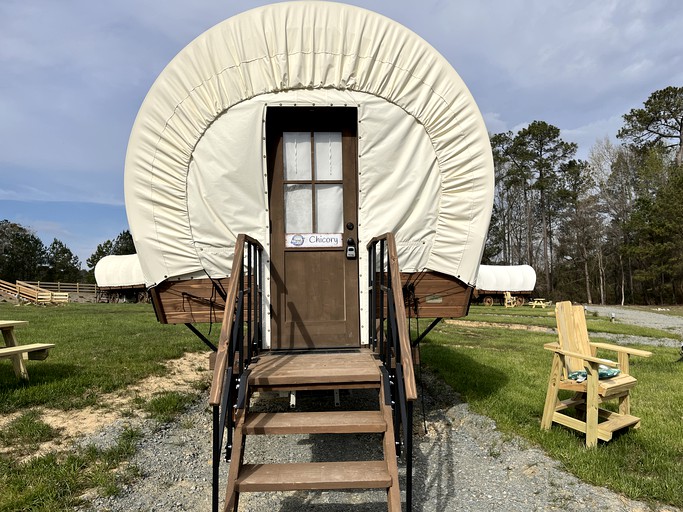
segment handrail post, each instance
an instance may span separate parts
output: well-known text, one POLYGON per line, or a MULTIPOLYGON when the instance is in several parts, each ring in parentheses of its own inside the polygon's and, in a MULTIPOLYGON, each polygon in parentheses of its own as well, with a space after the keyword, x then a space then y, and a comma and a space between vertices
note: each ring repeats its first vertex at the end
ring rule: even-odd
POLYGON ((385 284, 384 282, 385 278, 384 259, 384 240, 379 240, 380 252, 380 257, 379 255, 380 266, 379 275, 380 273, 379 292, 379 300, 380 322, 379 326, 380 330, 379 335, 379 349, 383 362, 387 364, 385 353, 384 338, 384 293, 383 289, 385 284))
POLYGON ((373 351, 377 350, 377 332, 376 289, 375 285, 376 277, 376 243, 372 243, 368 249, 368 260, 369 264, 368 279, 369 301, 369 330, 370 340, 373 351))
POLYGON ((407 512, 412 512, 412 487, 413 465, 412 455, 413 449, 413 401, 407 401, 406 405, 407 411, 407 420, 405 436, 406 472, 406 506, 407 512))
POLYGON ((218 511, 218 494, 220 455, 223 443, 223 434, 227 429, 226 457, 230 456, 232 448, 232 436, 234 427, 233 410, 234 403, 240 395, 238 388, 240 382, 243 387, 241 391, 244 397, 247 379, 245 370, 249 365, 253 354, 261 347, 262 293, 263 279, 261 269, 263 248, 259 242, 241 233, 236 240, 229 285, 225 295, 225 306, 217 350, 209 402, 213 409, 213 452, 212 511, 218 511), (245 319, 247 324, 247 336, 245 340, 245 319), (247 265, 245 290, 245 258, 247 265), (245 245, 247 252, 245 256, 245 245))
POLYGON ((247 345, 247 359, 251 364, 251 359, 253 355, 253 342, 252 338, 253 330, 254 313, 253 306, 253 295, 254 291, 253 282, 253 255, 254 247, 250 244, 249 248, 248 265, 247 277, 248 287, 247 322, 247 335, 245 340, 247 345))
POLYGON ((397 455, 401 452, 400 430, 403 430, 404 450, 406 461, 406 510, 412 511, 412 437, 413 431, 412 426, 413 408, 412 403, 417 397, 410 340, 401 283, 401 279, 395 240, 392 232, 372 239, 368 244, 370 272, 369 283, 371 333, 375 332, 379 340, 377 349, 383 364, 385 373, 389 375, 395 438, 397 455), (376 260, 379 243, 379 261, 376 260), (379 322, 376 318, 375 314, 379 314, 379 322), (387 320, 385 337, 385 319, 387 320))

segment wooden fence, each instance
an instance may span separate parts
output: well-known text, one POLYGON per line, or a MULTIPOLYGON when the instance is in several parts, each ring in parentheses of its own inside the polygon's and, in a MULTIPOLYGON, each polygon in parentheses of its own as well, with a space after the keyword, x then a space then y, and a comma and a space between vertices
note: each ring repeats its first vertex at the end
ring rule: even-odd
POLYGON ((28 284, 47 290, 54 292, 61 292, 83 294, 97 294, 98 288, 96 284, 82 283, 49 282, 37 281, 27 281, 28 284))
POLYGON ((0 280, 0 293, 11 296, 13 297, 17 295, 16 285, 12 283, 2 280, 0 280))

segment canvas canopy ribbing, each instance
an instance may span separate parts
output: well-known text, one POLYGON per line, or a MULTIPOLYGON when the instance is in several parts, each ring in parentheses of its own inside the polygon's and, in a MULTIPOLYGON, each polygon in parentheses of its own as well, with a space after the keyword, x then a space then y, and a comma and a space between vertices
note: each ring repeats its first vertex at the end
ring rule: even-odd
POLYGON ((456 72, 430 45, 406 28, 378 14, 356 7, 327 2, 294 2, 269 5, 232 17, 202 34, 177 55, 156 80, 141 107, 130 137, 125 170, 126 205, 130 226, 148 286, 168 279, 206 275, 221 277, 229 272, 235 239, 242 232, 262 241, 268 253, 268 194, 263 123, 267 108, 277 105, 358 107, 359 246, 387 230, 396 233, 401 271, 436 270, 473 285, 490 219, 493 189, 493 164, 486 128, 472 96, 456 72))
POLYGON ((495 291, 502 292, 506 291, 523 292, 531 292, 535 289, 536 277, 535 269, 528 265, 504 266, 486 265, 480 265, 476 283, 476 288, 483 291, 495 291))
POLYGON ((128 287, 140 287, 145 285, 146 282, 137 253, 130 255, 112 255, 106 256, 99 260, 95 267, 95 278, 98 286, 102 288, 117 287, 115 288, 128 287))

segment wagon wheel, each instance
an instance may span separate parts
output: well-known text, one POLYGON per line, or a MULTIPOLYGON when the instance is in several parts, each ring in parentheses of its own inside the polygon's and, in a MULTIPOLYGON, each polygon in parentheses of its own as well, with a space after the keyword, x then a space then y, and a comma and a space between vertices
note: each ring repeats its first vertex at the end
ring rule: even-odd
POLYGON ((483 300, 483 304, 486 306, 492 306, 494 302, 494 301, 493 297, 489 296, 485 296, 483 300))
POLYGON ((114 293, 110 294, 109 302, 112 303, 118 303, 119 301, 119 294, 117 293, 114 293))
POLYGON ((517 296, 516 299, 516 306, 522 307, 525 303, 525 298, 522 296, 517 296))
POLYGON ((141 291, 137 293, 137 302, 140 303, 147 303, 147 295, 146 291, 141 291))

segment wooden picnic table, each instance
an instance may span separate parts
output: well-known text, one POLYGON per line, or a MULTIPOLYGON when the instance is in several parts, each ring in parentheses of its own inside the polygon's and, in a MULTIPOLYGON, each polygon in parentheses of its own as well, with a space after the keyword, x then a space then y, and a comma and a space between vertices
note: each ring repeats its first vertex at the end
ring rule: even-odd
POLYGON ((14 332, 14 328, 23 326, 28 324, 28 321, 22 321, 0 320, 0 327, 5 346, 0 348, 0 359, 5 358, 11 359, 16 377, 27 381, 29 379, 24 359, 37 360, 44 360, 48 355, 49 349, 54 347, 54 344, 42 343, 38 343, 23 345, 19 345, 14 332))
POLYGON ((529 303, 530 306, 535 309, 535 307, 539 306, 540 307, 545 308, 551 305, 551 301, 546 301, 546 299, 542 298, 533 298, 529 303))

